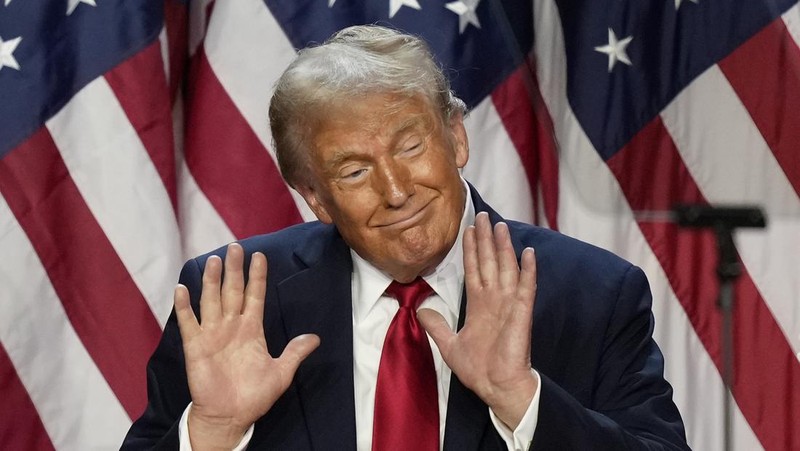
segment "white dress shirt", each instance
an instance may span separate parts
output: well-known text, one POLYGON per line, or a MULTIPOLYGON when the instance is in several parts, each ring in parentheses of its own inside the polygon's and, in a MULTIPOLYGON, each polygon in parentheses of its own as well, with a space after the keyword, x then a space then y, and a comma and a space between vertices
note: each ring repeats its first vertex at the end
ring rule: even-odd
MULTIPOLYGON (((383 295, 393 279, 350 250, 353 262, 352 291, 354 376, 357 447, 358 451, 372 451, 373 415, 377 377, 383 344, 387 330, 399 307, 396 299, 383 295)), ((464 275, 462 237, 465 229, 474 223, 475 213, 468 187, 465 181, 466 203, 457 239, 447 255, 431 274, 422 276, 435 292, 419 306, 432 309, 443 316, 452 330, 456 328, 464 284, 464 275)), ((528 450, 537 424, 540 392, 539 386, 530 405, 518 427, 513 432, 499 420, 489 408, 490 419, 510 450, 528 450)), ((438 348, 429 336, 437 378, 440 430, 440 451, 443 445, 451 374, 451 369, 445 365, 438 348)), ((187 419, 191 403, 182 416, 179 431, 182 450, 190 450, 187 419)), ((252 425, 234 451, 244 450, 253 432, 252 425)))

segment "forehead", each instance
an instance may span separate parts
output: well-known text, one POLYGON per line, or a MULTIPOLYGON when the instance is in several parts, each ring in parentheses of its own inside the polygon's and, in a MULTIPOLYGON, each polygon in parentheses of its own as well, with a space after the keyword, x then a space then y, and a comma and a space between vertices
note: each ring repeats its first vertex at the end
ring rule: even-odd
POLYGON ((418 131, 432 131, 440 122, 438 113, 424 96, 409 97, 393 94, 370 94, 362 97, 339 102, 328 106, 312 127, 313 144, 315 148, 350 147, 367 140, 392 140, 400 133, 418 131))

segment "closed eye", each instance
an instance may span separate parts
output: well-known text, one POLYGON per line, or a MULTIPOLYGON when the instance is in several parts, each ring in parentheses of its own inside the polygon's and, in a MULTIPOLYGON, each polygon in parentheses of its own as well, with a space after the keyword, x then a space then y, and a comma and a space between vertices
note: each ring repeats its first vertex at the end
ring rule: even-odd
POLYGON ((418 153, 422 150, 423 147, 421 142, 419 142, 408 147, 401 151, 401 154, 405 156, 412 156, 418 153))
POLYGON ((360 170, 353 171, 349 173, 346 174, 345 177, 350 178, 354 178, 359 176, 365 173, 366 171, 366 169, 358 169, 360 170))
POLYGON ((359 168, 357 169, 351 169, 343 171, 340 176, 342 180, 349 181, 355 181, 359 180, 365 176, 367 172, 367 168, 359 168))

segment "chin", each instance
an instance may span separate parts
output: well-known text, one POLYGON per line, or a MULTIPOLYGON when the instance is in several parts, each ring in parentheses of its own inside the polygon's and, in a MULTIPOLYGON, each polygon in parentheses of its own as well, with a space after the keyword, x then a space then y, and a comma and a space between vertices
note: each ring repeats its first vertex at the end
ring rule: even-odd
POLYGON ((446 236, 440 236, 422 228, 414 228, 403 232, 399 235, 382 236, 373 238, 371 248, 377 252, 359 254, 371 257, 367 259, 382 270, 389 273, 394 277, 407 277, 413 273, 412 279, 416 276, 432 270, 438 265, 450 249, 446 236))
POLYGON ((432 271, 441 261, 447 253, 449 249, 439 249, 444 246, 437 246, 432 243, 425 243, 417 246, 407 247, 403 250, 402 255, 398 260, 403 261, 407 267, 412 267, 417 268, 417 272, 420 274, 432 271))

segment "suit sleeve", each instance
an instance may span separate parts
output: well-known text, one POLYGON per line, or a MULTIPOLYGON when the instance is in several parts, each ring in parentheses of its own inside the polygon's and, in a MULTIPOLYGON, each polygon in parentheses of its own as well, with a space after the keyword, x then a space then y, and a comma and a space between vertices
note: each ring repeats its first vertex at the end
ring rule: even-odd
MULTIPOLYGON (((177 450, 179 446, 178 426, 181 416, 191 400, 187 382, 182 344, 176 316, 173 310, 167 321, 160 343, 148 363, 147 370, 147 383, 148 401, 144 413, 132 425, 121 447, 122 450, 177 450)), ((196 260, 191 260, 183 266, 179 282, 189 289, 192 306, 197 314, 198 310, 199 294, 201 290, 202 270, 196 260)))
POLYGON ((663 377, 664 359, 652 337, 654 322, 651 310, 652 299, 645 276, 639 268, 631 266, 623 276, 601 346, 596 370, 592 378, 592 392, 589 403, 581 403, 544 374, 541 374, 541 394, 538 424, 533 439, 532 450, 562 449, 588 450, 605 449, 611 450, 632 449, 640 450, 673 449, 688 449, 682 422, 678 411, 672 400, 672 389, 663 377))

